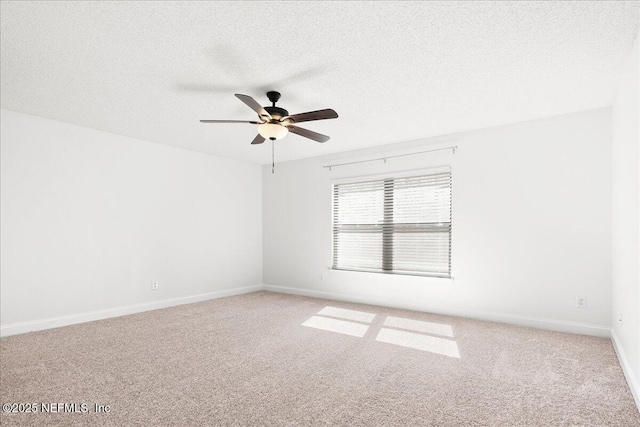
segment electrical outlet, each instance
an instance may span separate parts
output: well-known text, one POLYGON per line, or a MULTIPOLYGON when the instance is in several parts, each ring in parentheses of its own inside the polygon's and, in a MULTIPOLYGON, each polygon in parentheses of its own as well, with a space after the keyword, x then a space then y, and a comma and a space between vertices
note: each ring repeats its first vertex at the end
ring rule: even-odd
POLYGON ((324 274, 320 273, 319 276, 320 281, 324 281, 324 274))
POLYGON ((577 297, 576 300, 576 307, 579 308, 586 308, 587 306, 587 298, 585 297, 577 297))
POLYGON ((618 320, 619 324, 622 329, 623 326, 623 313, 619 313, 618 320))
POLYGON ((151 285, 151 289, 154 290, 158 290, 158 282, 156 281, 152 281, 151 285))

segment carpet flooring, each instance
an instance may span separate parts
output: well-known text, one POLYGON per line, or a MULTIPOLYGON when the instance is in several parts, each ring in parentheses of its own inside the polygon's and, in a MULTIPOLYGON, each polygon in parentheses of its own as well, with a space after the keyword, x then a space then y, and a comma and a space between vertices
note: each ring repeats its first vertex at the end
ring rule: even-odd
POLYGON ((0 339, 0 402, 35 403, 39 413, 1 413, 2 426, 81 426, 440 426, 640 426, 640 418, 609 339, 538 330, 476 320, 266 292, 260 292, 10 337, 0 339), (109 405, 109 412, 95 412, 95 404, 109 405), (44 406, 60 412, 41 413, 44 406))

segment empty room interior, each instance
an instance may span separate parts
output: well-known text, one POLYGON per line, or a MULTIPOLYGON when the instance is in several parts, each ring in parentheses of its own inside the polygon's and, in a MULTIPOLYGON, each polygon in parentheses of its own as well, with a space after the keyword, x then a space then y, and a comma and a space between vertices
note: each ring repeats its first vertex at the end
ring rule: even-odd
POLYGON ((0 397, 2 426, 640 426, 640 3, 636 1, 294 2, 1 1, 0 397))

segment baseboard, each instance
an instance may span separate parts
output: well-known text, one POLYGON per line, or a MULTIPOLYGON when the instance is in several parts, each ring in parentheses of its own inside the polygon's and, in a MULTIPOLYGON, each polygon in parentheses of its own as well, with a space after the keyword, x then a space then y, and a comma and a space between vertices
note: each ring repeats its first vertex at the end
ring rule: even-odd
POLYGON ((235 288, 195 295, 131 305, 69 315, 18 323, 9 324, 0 326, 0 337, 54 328, 103 319, 138 313, 153 310, 208 300, 254 292, 264 289, 262 285, 256 285, 245 287, 235 288))
POLYGON ((412 302, 385 299, 384 301, 374 298, 360 296, 262 284, 239 288, 235 288, 190 296, 119 307, 58 317, 4 325, 0 326, 0 337, 64 326, 158 309, 258 291, 263 290, 280 293, 381 306, 477 319, 557 331, 605 337, 611 337, 610 327, 538 318, 475 310, 457 309, 419 304, 412 302))
POLYGON ((612 327, 611 332, 611 337, 614 349, 616 353, 620 363, 621 367, 626 379, 636 404, 637 409, 640 411, 640 385, 638 381, 634 375, 632 371, 626 355, 614 329, 612 327))
POLYGON ((610 338, 610 328, 606 326, 595 325, 549 319, 539 318, 476 310, 448 308, 449 307, 432 306, 397 300, 371 298, 363 296, 333 293, 312 290, 269 285, 265 284, 262 288, 267 291, 313 297, 317 298, 358 303, 381 306, 462 317, 495 322, 555 331, 610 338))

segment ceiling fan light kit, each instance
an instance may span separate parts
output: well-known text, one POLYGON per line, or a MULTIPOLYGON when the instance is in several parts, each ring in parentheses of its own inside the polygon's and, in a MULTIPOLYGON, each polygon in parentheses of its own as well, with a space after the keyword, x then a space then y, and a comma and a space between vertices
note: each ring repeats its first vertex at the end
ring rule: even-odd
MULTIPOLYGON (((338 114, 333 109, 327 109, 314 111, 292 115, 285 109, 275 105, 281 97, 281 93, 274 91, 268 91, 267 96, 272 105, 263 107, 250 96, 241 94, 234 95, 257 113, 259 121, 223 120, 199 120, 203 123, 246 123, 258 125, 258 134, 250 144, 261 144, 266 140, 276 141, 283 138, 290 132, 321 143, 328 141, 330 137, 293 125, 296 123, 337 118, 338 114)), ((273 145, 272 147, 272 173, 274 164, 273 145)))
POLYGON ((278 140, 283 138, 287 135, 289 131, 287 127, 279 124, 271 123, 267 122, 259 125, 258 128, 258 132, 263 138, 271 140, 278 140))

